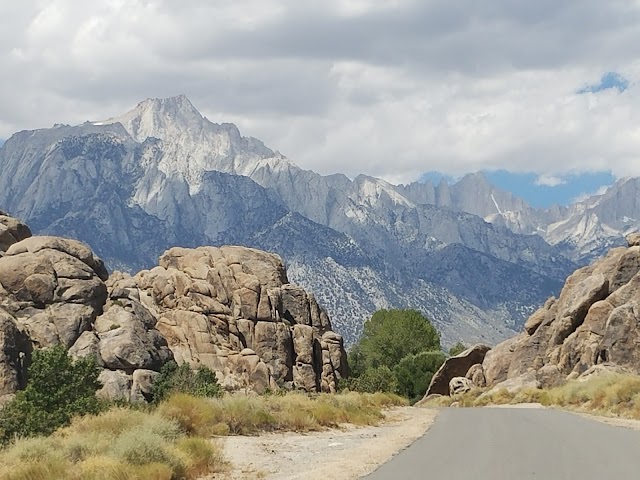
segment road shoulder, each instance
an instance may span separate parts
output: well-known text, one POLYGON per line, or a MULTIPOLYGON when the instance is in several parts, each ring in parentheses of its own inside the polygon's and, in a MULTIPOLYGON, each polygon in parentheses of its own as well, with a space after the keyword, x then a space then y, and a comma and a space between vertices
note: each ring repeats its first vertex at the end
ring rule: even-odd
POLYGON ((317 478, 348 480, 360 478, 370 473, 421 437, 433 423, 437 415, 437 410, 411 407, 400 407, 386 411, 386 420, 382 425, 375 427, 360 427, 346 426, 339 430, 330 430, 308 434, 284 433, 266 434, 254 437, 227 437, 223 439, 225 453, 231 464, 231 471, 217 478, 229 480, 244 479, 272 479, 287 480, 317 478))

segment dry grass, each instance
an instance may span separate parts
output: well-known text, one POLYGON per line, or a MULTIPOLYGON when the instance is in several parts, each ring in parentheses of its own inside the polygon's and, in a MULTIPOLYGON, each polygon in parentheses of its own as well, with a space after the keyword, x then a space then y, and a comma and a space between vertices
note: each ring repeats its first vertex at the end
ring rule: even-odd
POLYGON ((182 394, 175 394, 158 407, 158 411, 160 415, 177 423, 183 431, 202 436, 221 435, 249 435, 264 431, 285 431, 308 432, 347 423, 358 425, 374 425, 384 418, 382 410, 391 406, 408 405, 406 400, 398 396, 387 394, 369 394, 349 393, 334 395, 320 395, 313 397, 297 393, 291 393, 286 395, 260 396, 231 395, 215 399, 198 398, 182 394))
POLYGON ((382 409, 409 403, 396 395, 347 393, 335 395, 319 395, 312 397, 302 394, 293 393, 285 395, 256 396, 230 395, 222 398, 208 399, 176 394, 161 404, 154 412, 121 407, 115 407, 101 414, 74 419, 70 426, 59 430, 51 436, 17 440, 0 452, 0 480, 161 480, 192 479, 223 470, 226 465, 221 448, 207 437, 232 434, 253 434, 263 431, 287 430, 301 432, 313 431, 346 423, 361 425, 375 425, 384 418, 382 409))
POLYGON ((611 373, 591 377, 585 381, 570 381, 561 386, 545 390, 530 388, 523 389, 514 394, 504 390, 499 390, 490 394, 486 393, 486 389, 475 389, 462 395, 451 397, 438 397, 423 405, 433 407, 450 406, 454 404, 461 407, 530 403, 539 403, 545 406, 551 406, 608 416, 614 416, 640 420, 640 376, 611 373))
POLYGON ((97 416, 88 416, 75 420, 71 426, 61 429, 51 436, 44 438, 19 439, 0 453, 0 480, 51 480, 55 479, 86 480, 152 480, 195 479, 204 474, 220 471, 226 466, 219 445, 206 439, 189 437, 182 431, 179 424, 156 413, 149 413, 123 408, 115 408, 97 416))

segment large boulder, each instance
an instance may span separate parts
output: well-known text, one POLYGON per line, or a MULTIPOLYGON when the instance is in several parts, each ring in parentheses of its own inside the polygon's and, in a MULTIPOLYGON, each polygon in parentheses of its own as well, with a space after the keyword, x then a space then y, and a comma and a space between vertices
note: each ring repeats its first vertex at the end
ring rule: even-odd
POLYGON ((425 397, 434 394, 449 395, 449 386, 452 379, 456 377, 465 377, 470 368, 474 365, 482 363, 486 354, 492 349, 488 346, 479 344, 474 346, 455 356, 447 359, 437 372, 433 376, 425 397))
POLYGON ((288 385, 308 391, 335 392, 340 379, 348 374, 344 344, 341 336, 332 331, 328 316, 313 297, 300 287, 288 283, 282 260, 276 255, 244 247, 201 247, 196 249, 174 248, 162 254, 158 267, 140 272, 132 278, 118 277, 112 291, 136 290, 141 302, 156 316, 158 330, 166 340, 177 361, 206 366, 216 371, 226 388, 253 388, 259 391, 288 385), (253 355, 240 355, 245 350, 253 351, 253 355))
POLYGON ((0 257, 11 245, 31 237, 31 232, 28 226, 16 218, 10 216, 0 210, 0 257))
POLYGON ((311 392, 336 392, 339 380, 349 374, 343 338, 331 330, 331 321, 313 296, 300 287, 289 284, 283 262, 278 256, 254 249, 238 247, 173 248, 161 256, 157 267, 132 275, 116 272, 110 278, 103 263, 86 244, 73 240, 48 236, 33 236, 26 225, 0 211, 0 399, 23 387, 32 349, 63 344, 74 358, 94 358, 103 369, 100 378, 104 385, 98 395, 110 400, 145 401, 150 398, 153 382, 162 366, 171 360, 198 368, 204 366, 214 370, 222 385, 229 390, 246 389, 262 392, 283 387, 298 388, 311 392))
POLYGON ((510 390, 521 384, 549 387, 560 384, 569 379, 579 378, 599 365, 607 365, 606 372, 614 368, 640 374, 640 354, 637 347, 640 341, 640 233, 627 236, 629 246, 612 249, 605 257, 586 267, 579 269, 568 278, 558 299, 551 299, 527 320, 523 333, 495 347, 483 360, 483 371, 488 386, 504 385, 510 380, 510 390))

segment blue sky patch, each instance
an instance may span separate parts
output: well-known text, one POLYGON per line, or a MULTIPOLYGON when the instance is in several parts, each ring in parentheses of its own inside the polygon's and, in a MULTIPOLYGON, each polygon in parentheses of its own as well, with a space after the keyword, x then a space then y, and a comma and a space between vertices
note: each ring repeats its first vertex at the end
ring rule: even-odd
POLYGON ((593 93, 597 93, 604 90, 612 89, 616 89, 620 92, 625 91, 629 86, 629 81, 619 74, 615 72, 609 72, 604 74, 598 83, 586 86, 577 91, 578 94, 593 93))

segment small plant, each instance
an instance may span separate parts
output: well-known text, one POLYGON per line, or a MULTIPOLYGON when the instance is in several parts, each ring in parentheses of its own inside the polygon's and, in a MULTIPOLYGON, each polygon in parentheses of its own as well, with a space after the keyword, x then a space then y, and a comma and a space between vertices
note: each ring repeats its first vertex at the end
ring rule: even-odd
POLYGON ((154 383, 152 392, 153 402, 158 403, 174 393, 183 393, 199 397, 218 397, 222 395, 223 391, 218 383, 214 372, 204 366, 194 371, 187 363, 178 366, 177 363, 172 361, 165 364, 162 368, 154 383))
POLYGON ((72 360, 61 345, 49 349, 34 351, 32 363, 28 370, 27 387, 18 393, 0 412, 0 442, 5 443, 15 437, 25 437, 39 435, 49 435, 62 426, 68 425, 73 417, 96 413, 100 410, 100 404, 94 393, 102 386, 98 381, 99 369, 94 359, 90 358, 72 360))

